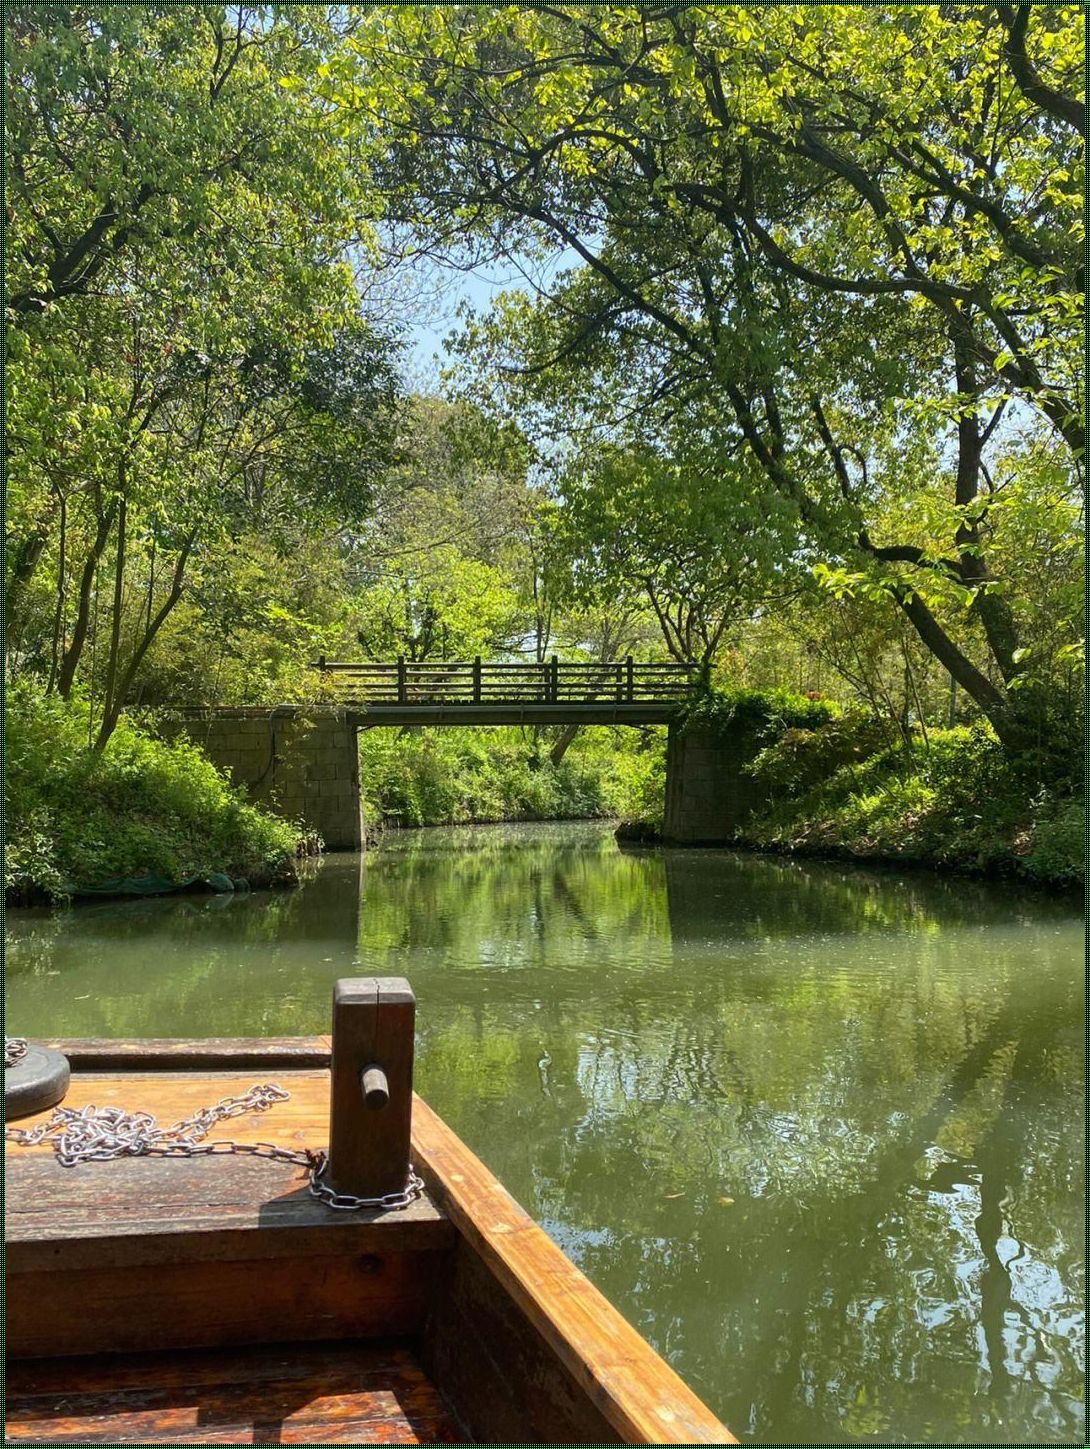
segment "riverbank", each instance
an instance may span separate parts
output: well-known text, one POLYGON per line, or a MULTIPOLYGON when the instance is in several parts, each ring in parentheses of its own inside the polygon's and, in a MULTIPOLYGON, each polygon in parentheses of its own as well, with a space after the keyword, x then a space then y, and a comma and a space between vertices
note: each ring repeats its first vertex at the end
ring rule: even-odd
MULTIPOLYGON (((790 729, 758 753, 748 771, 769 803, 750 815, 727 844, 739 848, 791 856, 926 868, 991 879, 1016 879, 1057 889, 1074 889, 1084 880, 1085 808, 1077 761, 1066 762, 1039 754, 1010 755, 984 726, 930 732, 910 743, 885 744, 874 720, 845 714, 814 730, 790 729)), ((662 840, 661 818, 624 821, 617 838, 636 844, 662 840)))
MULTIPOLYGON (((1011 755, 984 727, 977 727, 931 732, 926 739, 884 748, 808 778, 803 759, 801 784, 793 798, 781 798, 743 826, 740 843, 766 850, 923 865, 989 877, 1015 877, 1050 886, 1069 887, 1082 883, 1086 815, 1077 768, 1037 754, 1011 755)), ((755 762, 753 774, 772 790, 793 757, 798 762, 801 751, 786 740, 755 762)))
POLYGON ((65 900, 89 888, 96 893, 137 894, 165 891, 216 876, 245 881, 253 888, 296 883, 295 857, 306 845, 304 828, 257 809, 193 744, 162 741, 124 718, 103 753, 93 751, 86 705, 13 685, 6 698, 6 818, 5 895, 8 904, 43 904, 65 900))

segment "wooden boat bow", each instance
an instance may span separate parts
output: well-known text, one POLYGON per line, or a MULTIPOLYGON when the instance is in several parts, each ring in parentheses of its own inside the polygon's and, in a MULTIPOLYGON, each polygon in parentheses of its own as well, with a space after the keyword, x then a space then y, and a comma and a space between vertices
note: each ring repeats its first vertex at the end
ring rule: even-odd
MULTIPOLYGON (((9 1149, 7 1156, 8 1442, 264 1442, 735 1443, 727 1429, 563 1253, 447 1125, 414 1094, 410 1154, 427 1192, 402 1213, 335 1213, 310 1197, 293 1165, 255 1158, 129 1159, 63 1169, 46 1146, 9 1149), (102 1438, 112 1421, 123 1438, 102 1438)), ((273 1040, 58 1042, 74 1073, 65 1106, 107 1102, 151 1112, 164 1123, 256 1080, 277 1081, 291 1096, 269 1112, 230 1123, 233 1139, 324 1148, 329 1134, 330 1040, 316 1037, 273 1040)))

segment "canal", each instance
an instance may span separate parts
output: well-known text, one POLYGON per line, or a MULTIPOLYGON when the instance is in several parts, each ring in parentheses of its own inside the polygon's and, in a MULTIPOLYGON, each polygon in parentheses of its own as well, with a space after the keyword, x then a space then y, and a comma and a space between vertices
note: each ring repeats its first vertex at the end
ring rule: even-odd
POLYGON ((743 1439, 761 1443, 1082 1443, 1083 937, 1075 902, 962 880, 774 860, 717 851, 622 851, 598 824, 436 829, 395 835, 369 857, 330 856, 296 893, 162 899, 7 914, 7 1032, 20 1035, 270 1035, 327 1031, 332 980, 343 974, 406 974, 418 995, 418 1089, 634 1324, 743 1439))

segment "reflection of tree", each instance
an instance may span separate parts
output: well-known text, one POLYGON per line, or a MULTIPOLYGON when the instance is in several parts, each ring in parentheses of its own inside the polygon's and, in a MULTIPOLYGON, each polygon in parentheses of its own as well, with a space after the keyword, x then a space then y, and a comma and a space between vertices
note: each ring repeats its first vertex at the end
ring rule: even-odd
POLYGON ((331 860, 300 890, 219 896, 187 895, 76 906, 64 911, 14 913, 8 920, 7 986, 12 1022, 31 1035, 172 1036, 275 1035, 328 1030, 332 981, 336 975, 353 974, 359 898, 359 859, 331 860))
POLYGON ((980 1318, 985 1340, 993 1394, 999 1398, 1008 1386, 1003 1335, 1006 1313, 1013 1307, 1009 1272, 999 1253, 999 1240, 1004 1231, 1003 1202, 1006 1190, 1002 1147, 996 1153, 991 1135, 983 1152, 978 1155, 984 1159, 980 1164, 980 1209, 974 1223, 984 1262, 980 1283, 980 1318))
MULTIPOLYGON (((971 1157, 979 1177, 979 1210, 973 1222, 983 1264, 980 1275, 980 1318, 993 1394, 1000 1399, 1017 1394, 1026 1369, 1049 1361, 1054 1350, 1041 1302, 1021 1302, 1011 1270, 1035 1256, 1029 1242, 1037 1238, 1032 1222, 1027 1220, 1022 1206, 1031 1197, 1040 1202, 1041 1168, 1049 1163, 1050 1153, 1033 1155, 1034 1182, 1028 1182, 1012 1121, 1020 1126, 1028 1094, 1030 1102, 1035 1098, 1050 1044, 1039 1034, 1020 1041, 1011 1061, 1003 1099, 984 1125, 971 1157)), ((1063 1399, 1057 1398, 1058 1420, 1073 1439, 1079 1431, 1078 1415, 1063 1414, 1063 1399)), ((1076 1180, 1082 1179, 1077 1138, 1072 1134, 1067 1144, 1076 1180)), ((1073 1232, 1069 1250, 1072 1261, 1064 1266, 1077 1272, 1078 1253, 1073 1232)), ((1078 1373, 1077 1345, 1069 1344, 1069 1370, 1078 1373)))
POLYGON ((377 965, 408 949, 442 950, 463 962, 513 959, 540 946, 544 934, 555 960, 559 951, 575 951, 575 961, 588 960, 596 937, 624 935, 668 941, 668 924, 660 861, 652 856, 634 862, 620 855, 607 830, 539 827, 521 832, 500 827, 405 833, 369 859, 360 929, 361 950, 377 965), (405 911, 405 900, 413 901, 413 911, 405 911))
MULTIPOLYGON (((948 928, 941 893, 931 916, 897 898, 881 925, 883 951, 899 911, 898 968, 876 974, 860 944, 800 931, 817 949, 793 955, 786 971, 746 945, 732 952, 724 930, 702 929, 651 971, 625 972, 602 932, 591 991, 580 974, 552 973, 543 1010, 530 1014, 521 977, 474 1022, 469 1011, 435 1029, 426 1050, 427 1093, 633 1319, 740 1428, 752 1417, 758 1437, 813 1439, 815 1424, 840 1425, 833 1438, 883 1436, 917 1420, 929 1375, 937 1381, 934 1421, 960 1438, 997 1423, 1004 1410, 975 1400, 987 1388, 971 1338, 981 1313, 984 1264, 973 1225, 979 1164, 952 1160, 950 1191, 939 1180, 950 1151, 969 1152, 1003 1123, 1012 1061, 1032 1037, 1047 1055, 1071 995, 1068 978, 1037 977, 1030 1011, 1017 975, 1023 955, 992 961, 979 954, 972 974, 952 967, 981 944, 957 904, 948 928), (550 1059, 550 1096, 526 1090, 545 1043, 550 1059), (941 1159, 928 1182, 919 1175, 937 1150, 941 1159), (508 1043, 500 1066, 497 1037, 508 1043)), ((1052 1184, 1032 1254, 1047 1261, 1065 1189, 1052 1184)), ((1056 1147, 1036 1118, 1014 1150, 1044 1169, 1056 1147)), ((1024 1386, 1023 1423, 1055 1418, 1049 1390, 1024 1386)), ((1056 1114, 1072 1116, 1078 1085, 1056 1082, 1056 1114)), ((1052 1363, 1071 1357, 1052 1340, 1044 1351, 1052 1363)), ((830 923, 829 904, 813 898, 819 920, 830 923)))
MULTIPOLYGON (((806 932, 841 934, 892 930, 926 933, 965 925, 974 928, 994 912, 995 887, 963 879, 944 879, 928 872, 898 873, 849 866, 703 850, 662 852, 674 939, 686 942, 717 931, 732 937, 781 937, 806 932)), ((1050 915, 1067 918, 1071 903, 1016 888, 1008 903, 1010 916, 1034 922, 1050 915)))

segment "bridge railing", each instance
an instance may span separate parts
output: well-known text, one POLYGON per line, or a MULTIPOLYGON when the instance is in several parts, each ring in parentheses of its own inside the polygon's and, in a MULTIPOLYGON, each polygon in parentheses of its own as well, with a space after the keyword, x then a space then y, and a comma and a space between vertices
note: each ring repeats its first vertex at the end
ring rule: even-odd
POLYGON ((609 664, 560 661, 555 657, 543 662, 416 661, 399 658, 396 663, 332 662, 321 658, 312 666, 330 678, 339 701, 367 706, 456 704, 491 705, 538 703, 572 704, 600 702, 668 704, 685 700, 697 680, 694 667, 676 663, 636 663, 631 657, 609 664))

